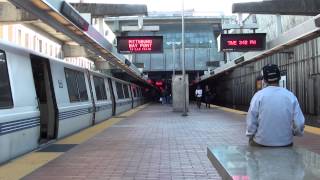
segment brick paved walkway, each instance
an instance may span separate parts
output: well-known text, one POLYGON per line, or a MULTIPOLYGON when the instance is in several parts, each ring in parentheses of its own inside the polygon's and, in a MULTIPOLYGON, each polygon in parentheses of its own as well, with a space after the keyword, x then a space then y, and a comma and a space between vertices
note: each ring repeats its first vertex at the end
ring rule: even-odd
MULTIPOLYGON (((25 179, 43 179, 47 180, 54 179, 108 179, 112 180, 121 179, 136 179, 140 180, 147 179, 159 179, 163 180, 170 179, 178 180, 183 179, 221 179, 207 158, 206 153, 207 145, 245 145, 248 139, 244 136, 245 130, 245 116, 226 112, 215 109, 206 110, 191 109, 191 113, 187 117, 183 117, 178 113, 173 113, 170 106, 150 105, 145 109, 109 128, 97 136, 82 144, 77 146, 55 160, 26 177, 25 179)), ((306 144, 306 147, 318 152, 320 148, 320 137, 309 134, 297 141, 296 145, 306 144)))

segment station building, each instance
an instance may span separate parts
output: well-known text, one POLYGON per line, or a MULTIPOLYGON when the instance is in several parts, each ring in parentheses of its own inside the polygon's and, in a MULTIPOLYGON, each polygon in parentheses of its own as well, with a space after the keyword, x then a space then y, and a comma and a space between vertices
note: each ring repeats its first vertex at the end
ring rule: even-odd
POLYGON ((27 48, 46 55, 60 59, 62 59, 66 62, 82 67, 89 69, 94 69, 94 62, 85 57, 64 57, 63 49, 63 45, 60 41, 37 28, 31 26, 27 24, 15 24, 9 23, 11 24, 0 24, 0 39, 6 41, 13 43, 22 47, 27 48))
MULTIPOLYGON (((133 63, 142 68, 143 68, 143 73, 147 75, 149 79, 156 81, 160 80, 170 82, 172 74, 181 74, 182 68, 182 62, 181 27, 181 12, 149 12, 147 17, 142 17, 143 27, 154 27, 154 29, 145 30, 143 29, 129 32, 127 29, 138 25, 139 21, 139 17, 106 17, 105 22, 117 36, 163 36, 163 53, 145 54, 133 54, 131 58, 133 63)), ((224 21, 232 21, 236 18, 229 16, 223 16, 220 14, 208 13, 210 14, 199 13, 193 10, 187 10, 185 13, 185 67, 188 74, 190 83, 196 82, 202 74, 207 73, 224 63, 224 58, 223 53, 217 51, 217 42, 216 40, 221 31, 221 23, 224 21)))

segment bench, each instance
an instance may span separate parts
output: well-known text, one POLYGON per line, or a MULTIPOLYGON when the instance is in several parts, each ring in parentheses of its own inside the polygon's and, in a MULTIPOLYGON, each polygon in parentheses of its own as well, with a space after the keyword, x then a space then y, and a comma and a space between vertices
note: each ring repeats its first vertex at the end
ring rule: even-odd
POLYGON ((223 180, 313 180, 320 179, 320 155, 303 148, 290 147, 286 148, 271 148, 261 147, 239 146, 213 146, 207 148, 207 156, 223 180))

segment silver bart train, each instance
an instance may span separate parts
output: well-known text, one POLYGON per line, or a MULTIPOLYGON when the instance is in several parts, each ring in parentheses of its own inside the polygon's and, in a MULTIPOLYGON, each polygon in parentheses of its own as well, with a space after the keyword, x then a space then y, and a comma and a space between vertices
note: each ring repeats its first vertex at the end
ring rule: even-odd
POLYGON ((142 96, 142 88, 134 84, 130 83, 96 72, 91 71, 65 63, 60 60, 45 56, 41 54, 0 41, 0 164, 35 149, 51 140, 58 139, 67 136, 80 130, 98 123, 120 113, 127 111, 132 108, 140 105, 144 103, 144 99, 142 96))

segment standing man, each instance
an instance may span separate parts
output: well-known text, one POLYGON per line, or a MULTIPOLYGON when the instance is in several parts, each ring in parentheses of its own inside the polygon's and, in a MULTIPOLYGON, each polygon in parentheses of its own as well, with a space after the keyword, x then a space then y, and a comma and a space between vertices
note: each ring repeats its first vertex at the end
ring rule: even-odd
POLYGON ((196 91, 195 90, 195 95, 197 103, 198 108, 200 109, 201 104, 202 94, 203 93, 201 88, 200 85, 198 85, 196 91))
POLYGON ((267 86, 255 94, 251 101, 249 110, 247 116, 247 128, 246 135, 249 136, 249 144, 252 146, 267 146, 284 147, 293 145, 293 136, 302 136, 304 131, 304 124, 305 120, 297 99, 293 93, 284 88, 279 87, 280 71, 277 65, 269 64, 262 68, 263 79, 267 86))
POLYGON ((206 85, 205 88, 205 94, 204 92, 205 102, 206 108, 210 108, 210 103, 212 96, 212 94, 210 90, 208 85, 206 85))

